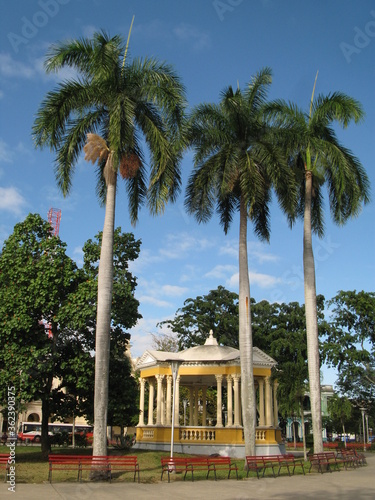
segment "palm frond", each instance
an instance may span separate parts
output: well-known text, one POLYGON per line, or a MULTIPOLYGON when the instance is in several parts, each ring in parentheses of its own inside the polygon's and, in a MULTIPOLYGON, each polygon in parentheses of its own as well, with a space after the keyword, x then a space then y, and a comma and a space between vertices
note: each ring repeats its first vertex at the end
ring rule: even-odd
POLYGON ((334 121, 346 128, 351 121, 357 123, 364 118, 364 112, 361 104, 356 100, 340 92, 336 92, 325 96, 319 95, 313 104, 312 109, 311 126, 314 127, 318 123, 324 123, 328 125, 334 121))
POLYGON ((272 71, 270 67, 265 67, 258 72, 251 80, 244 92, 244 97, 247 101, 250 108, 255 112, 259 110, 259 108, 265 104, 268 93, 268 89, 272 82, 272 71))

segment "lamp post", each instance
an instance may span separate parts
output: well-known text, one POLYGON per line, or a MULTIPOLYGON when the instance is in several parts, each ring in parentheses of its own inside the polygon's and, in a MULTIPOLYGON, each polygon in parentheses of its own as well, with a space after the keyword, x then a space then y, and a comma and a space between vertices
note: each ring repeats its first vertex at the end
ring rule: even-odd
POLYGON ((364 451, 366 451, 365 436, 365 413, 366 409, 362 407, 360 409, 362 416, 362 423, 363 441, 363 445, 364 451))
POLYGON ((368 419, 368 414, 365 414, 366 426, 366 443, 369 443, 369 434, 368 419))
POLYGON ((174 433, 175 421, 175 401, 176 385, 176 381, 180 365, 183 363, 183 360, 177 359, 170 359, 165 361, 170 362, 172 374, 173 387, 172 408, 172 413, 171 436, 171 445, 170 458, 173 458, 174 433))

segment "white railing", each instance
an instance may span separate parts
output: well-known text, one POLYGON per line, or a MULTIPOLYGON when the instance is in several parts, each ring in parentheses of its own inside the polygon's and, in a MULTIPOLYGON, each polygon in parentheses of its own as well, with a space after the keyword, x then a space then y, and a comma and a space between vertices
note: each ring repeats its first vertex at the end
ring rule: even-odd
POLYGON ((256 441, 265 441, 266 439, 266 431, 264 430, 256 430, 256 441))
POLYGON ((215 441, 216 437, 215 430, 211 429, 206 429, 180 429, 180 441, 195 441, 210 442, 215 441))
POLYGON ((152 440, 154 437, 154 430, 152 429, 144 429, 143 432, 143 439, 148 439, 152 440))

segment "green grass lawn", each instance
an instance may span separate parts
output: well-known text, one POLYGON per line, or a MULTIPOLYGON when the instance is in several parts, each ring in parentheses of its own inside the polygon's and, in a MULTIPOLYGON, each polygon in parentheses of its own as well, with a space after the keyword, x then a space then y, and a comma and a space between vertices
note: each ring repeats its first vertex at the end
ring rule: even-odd
MULTIPOLYGON (((16 447, 16 483, 41 483, 48 481, 48 462, 43 461, 40 446, 25 446, 21 445, 16 447)), ((148 483, 154 483, 160 481, 161 469, 161 456, 168 456, 168 452, 160 452, 136 450, 124 451, 110 448, 108 452, 111 455, 137 455, 140 468, 140 476, 141 482, 148 483)), ((68 481, 73 482, 77 480, 77 473, 74 471, 53 471, 53 482, 61 482, 68 481)), ((52 451, 56 453, 67 454, 88 455, 92 454, 92 448, 75 448, 77 449, 58 447, 53 447, 52 451)), ((133 473, 128 472, 124 473, 115 473, 113 479, 115 481, 133 481, 133 473)), ((232 460, 237 463, 239 480, 246 479, 246 471, 244 471, 244 459, 232 460)), ((194 480, 202 480, 206 478, 206 473, 202 471, 194 472, 194 480)), ((228 474, 225 470, 216 472, 218 479, 226 479, 228 474)), ((183 474, 171 475, 171 480, 183 480, 183 474)), ((0 446, 0 453, 9 453, 9 448, 4 446, 0 446)), ((83 473, 83 481, 88 480, 89 471, 83 473)), ((272 475, 272 471, 266 470, 266 476, 272 475)), ((256 473, 250 472, 249 477, 256 477, 256 473)), ((287 470, 282 469, 281 474, 283 475, 287 474, 287 470)), ((231 479, 235 480, 235 475, 232 471, 231 479)), ((213 474, 210 474, 210 480, 214 480, 213 474)), ((163 478, 163 481, 167 481, 166 473, 163 478)), ((187 480, 191 481, 191 476, 187 475, 187 480)), ((185 456, 187 455, 174 454, 177 456, 185 456)), ((296 474, 302 472, 296 470, 296 474)))

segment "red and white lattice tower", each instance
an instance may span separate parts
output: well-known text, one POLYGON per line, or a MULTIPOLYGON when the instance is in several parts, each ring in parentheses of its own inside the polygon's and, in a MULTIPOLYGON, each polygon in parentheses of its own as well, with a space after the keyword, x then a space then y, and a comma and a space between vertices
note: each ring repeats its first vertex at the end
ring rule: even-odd
POLYGON ((53 229, 53 233, 54 237, 59 235, 59 230, 61 218, 61 209, 51 208, 50 209, 48 213, 48 221, 51 225, 53 229))

